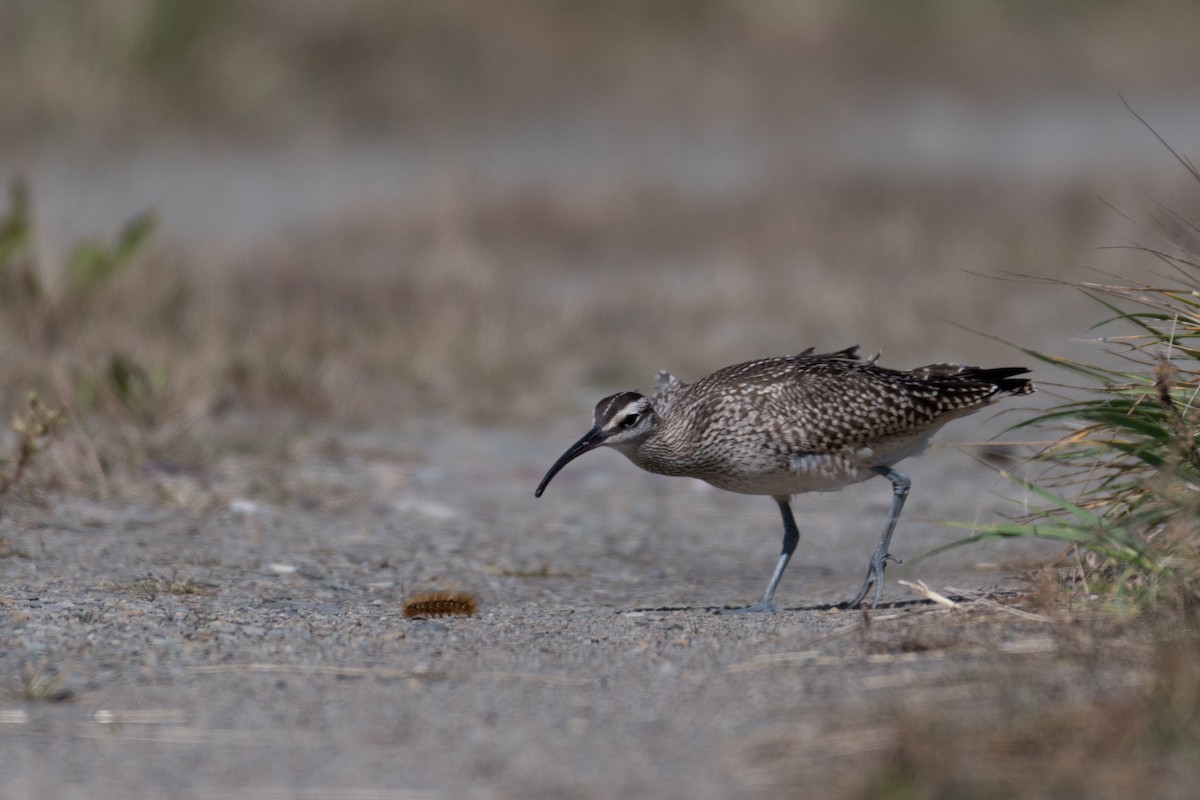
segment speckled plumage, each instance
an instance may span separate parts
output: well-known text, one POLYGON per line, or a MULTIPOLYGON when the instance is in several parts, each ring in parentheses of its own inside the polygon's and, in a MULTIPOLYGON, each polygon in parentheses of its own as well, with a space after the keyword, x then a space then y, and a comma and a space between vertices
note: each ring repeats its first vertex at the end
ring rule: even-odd
MULTIPOLYGON (((763 359, 726 367, 690 385, 668 376, 650 404, 659 423, 653 434, 628 445, 613 444, 641 468, 660 474, 696 477, 732 492, 774 495, 836 489, 872 476, 871 466, 893 464, 922 450, 930 437, 946 422, 985 406, 1002 390, 1012 371, 991 371, 955 365, 931 365, 907 372, 891 370, 857 358, 857 347, 835 353, 815 355, 810 350, 800 355, 763 359)), ((1030 383, 1020 379, 1016 392, 1028 391, 1030 383)), ((633 393, 615 395, 627 405, 633 393)), ((610 404, 607 414, 621 411, 610 404)))
POLYGON ((815 354, 811 348, 797 355, 762 359, 726 367, 689 385, 662 371, 652 400, 636 392, 624 392, 602 399, 595 408, 593 429, 555 463, 538 489, 539 496, 553 475, 569 461, 596 446, 610 445, 644 469, 659 474, 696 477, 728 491, 775 496, 785 517, 785 550, 762 604, 769 608, 775 585, 789 557, 790 494, 837 489, 879 474, 890 478, 895 490, 893 511, 860 600, 873 579, 878 602, 887 544, 907 491, 907 478, 891 469, 899 461, 923 451, 932 435, 946 422, 982 408, 1000 396, 1026 394, 1034 390, 1021 368, 984 369, 953 364, 934 364, 907 371, 889 370, 859 357, 857 346, 833 353, 815 354))

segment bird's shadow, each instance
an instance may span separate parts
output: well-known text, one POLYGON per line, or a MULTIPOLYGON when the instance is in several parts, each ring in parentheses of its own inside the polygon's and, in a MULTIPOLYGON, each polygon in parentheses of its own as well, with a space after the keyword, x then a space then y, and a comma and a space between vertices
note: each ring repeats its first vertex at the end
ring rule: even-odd
MULTIPOLYGON (((913 598, 888 602, 882 602, 872 610, 864 606, 852 607, 847 603, 830 603, 776 608, 774 613, 817 611, 824 612, 837 610, 855 612, 922 607, 935 605, 934 601, 924 598, 913 598)), ((638 607, 625 610, 619 613, 678 612, 690 612, 699 611, 709 614, 718 615, 741 611, 744 607, 730 606, 663 606, 659 607, 638 607)), ((947 599, 956 602, 970 602, 973 598, 963 596, 951 595, 947 599)))

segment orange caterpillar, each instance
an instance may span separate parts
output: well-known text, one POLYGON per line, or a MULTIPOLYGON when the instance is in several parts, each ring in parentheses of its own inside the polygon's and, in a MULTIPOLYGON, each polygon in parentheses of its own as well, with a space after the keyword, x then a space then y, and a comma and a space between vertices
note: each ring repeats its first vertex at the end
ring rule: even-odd
POLYGON ((474 616, 477 611, 477 602, 474 596, 466 592, 448 591, 431 591, 412 596, 403 602, 403 613, 406 618, 452 616, 474 616))

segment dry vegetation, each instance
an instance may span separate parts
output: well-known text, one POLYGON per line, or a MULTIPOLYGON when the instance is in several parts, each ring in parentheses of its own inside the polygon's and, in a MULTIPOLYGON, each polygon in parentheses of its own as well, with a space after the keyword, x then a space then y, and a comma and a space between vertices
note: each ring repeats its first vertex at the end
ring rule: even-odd
MULTIPOLYGON (((1145 260, 1152 264, 1145 279, 1130 277, 1130 269, 1062 287, 1076 289, 1096 303, 1103 317, 1094 325, 1099 356, 1083 362, 1025 348, 1026 355, 1054 366, 1062 377, 1082 385, 1064 385, 1066 400, 1014 426, 1050 434, 1051 441, 1032 459, 1041 468, 1029 478, 1013 478, 1036 498, 1036 509, 1023 520, 989 527, 972 539, 1037 536, 1067 542, 1079 568, 1074 575, 1085 590, 1131 602, 1134 609, 1176 607, 1192 610, 1200 604, 1200 460, 1196 439, 1200 424, 1195 403, 1200 393, 1197 339, 1200 335, 1200 240, 1193 202, 1186 210, 1164 208, 1143 228, 1141 241, 1118 249, 1129 268, 1145 260)), ((1185 157, 1163 142, 1194 183, 1192 188, 1200 190, 1200 171, 1185 157)))
POLYGON ((1092 642, 1095 650, 1078 649, 1047 668, 1059 672, 1057 678, 1018 671, 973 676, 978 686, 989 687, 951 708, 898 702, 889 721, 895 732, 894 744, 886 750, 885 766, 869 777, 859 791, 863 798, 1053 798, 1074 793, 1097 798, 1124 798, 1141 795, 1164 798, 1186 798, 1200 773, 1194 758, 1196 742, 1200 740, 1200 706, 1194 689, 1200 679, 1200 652, 1195 637, 1170 638, 1155 645, 1135 647, 1112 636, 1111 618, 1092 622, 1109 630, 1092 642), (1103 681, 1100 667, 1127 660, 1136 665, 1129 684, 1103 681), (1074 680, 1084 691, 1061 684, 1064 679, 1074 680))
MULTIPOLYGON (((92 281, 72 281, 73 265, 42 260, 28 235, 4 276, 2 408, 15 408, 31 388, 71 408, 80 429, 113 441, 82 443, 75 478, 133 460, 141 447, 168 457, 195 426, 246 409, 343 423, 405 418, 432 410, 474 420, 524 422, 570 408, 593 386, 640 385, 663 366, 691 376, 744 357, 814 346, 884 348, 897 364, 960 355, 962 336, 943 319, 986 331, 1073 332, 1057 301, 1040 292, 999 291, 971 274, 1011 269, 1059 275, 1084 243, 1105 242, 1112 219, 1083 185, 827 171, 816 165, 747 190, 708 197, 626 181, 551 188, 537 183, 492 188, 459 175, 429 186, 407 206, 358 208, 312 229, 288 231, 271 244, 216 260, 200 249, 182 250, 157 233, 124 249, 117 230, 102 244, 114 267, 92 281)), ((1024 74, 1076 70, 1146 80, 1189 49, 1161 42, 1131 68, 1110 44, 1142 30, 1164 31, 1149 14, 1112 8, 1094 18, 1089 37, 1062 37, 1072 13, 925 2, 896 17, 869 4, 616 3, 602 14, 584 2, 517 2, 483 15, 472 3, 404 4, 359 1, 351 11, 318 3, 191 4, 172 0, 130 0, 114 3, 13 4, 0 11, 6 133, 11 137, 88 135, 118 141, 197 130, 245 140, 289 129, 301 115, 338 130, 419 137, 489 120, 521 120, 535 108, 573 108, 570 97, 583 94, 611 113, 737 118, 739 125, 782 125, 818 94, 866 102, 893 82, 918 82, 950 71, 977 89, 1011 92, 1024 74), (795 73, 843 75, 852 63, 862 79, 793 81, 795 73), (977 27, 990 31, 968 48, 952 44, 977 27), (1006 70, 983 69, 1002 51, 1006 70)), ((970 349, 982 360, 1005 352, 977 339, 970 349)))
MULTIPOLYGON (((1194 754, 1200 731, 1200 650, 1195 637, 1180 637, 1173 631, 1120 622, 1107 613, 1081 604, 1071 610, 1062 607, 1039 618, 1022 619, 972 604, 909 616, 901 622, 877 623, 862 633, 867 656, 828 659, 835 664, 861 663, 866 658, 887 670, 863 680, 863 700, 826 718, 790 718, 735 746, 744 777, 763 797, 784 795, 798 785, 821 785, 829 796, 911 800, 1047 799, 1077 794, 1106 800, 1131 797, 1186 798, 1200 773, 1194 754)), ((776 667, 780 684, 790 677, 786 661, 776 667)))
POLYGON ((492 7, 465 0, 430 3, 365 0, 333 5, 315 0, 193 3, 188 0, 118 0, 101 4, 72 0, 57 3, 15 2, 0 8, 0 96, 6 97, 0 136, 82 129, 123 138, 136 130, 213 131, 242 138, 287 132, 304 123, 358 131, 438 134, 458 125, 519 118, 588 98, 588 104, 611 104, 613 112, 703 118, 715 111, 742 124, 773 126, 805 111, 813 100, 836 96, 849 103, 878 101, 897 85, 943 84, 1000 98, 1050 81, 1064 87, 1188 84, 1197 67, 1192 38, 1198 8, 1185 0, 1154 0, 1140 4, 1060 2, 960 3, 949 0, 919 0, 897 8, 878 2, 741 3, 734 0, 617 0, 599 5, 575 0, 516 0, 492 7))
MULTIPOLYGON (((1069 607, 1086 598, 1102 615, 1093 619, 1092 653, 1076 653, 1063 670, 1132 656, 1138 686, 1109 693, 1100 685, 1084 699, 1039 697, 1052 682, 1043 677, 993 676, 984 683, 999 688, 997 702, 981 723, 975 715, 932 713, 926 708, 899 713, 892 765, 870 779, 863 797, 1054 797, 1077 792, 1090 797, 1189 797, 1200 773, 1195 756, 1200 739, 1200 484, 1196 400, 1200 393, 1199 348, 1200 253, 1194 199, 1186 210, 1159 208, 1136 243, 1119 249, 1127 270, 1058 289, 1077 289, 1099 304, 1098 352, 1085 362, 1026 349, 1027 355, 1052 365, 1071 385, 1056 387, 1067 399, 1017 425, 1048 434, 1051 441, 1033 457, 1033 478, 1011 478, 1034 498, 1038 507, 1021 520, 989 526, 965 543, 997 538, 1043 537, 1067 543, 1057 579, 1047 572, 1034 602, 1048 603, 1052 618, 1075 625, 1085 618, 1069 607), (1153 263, 1146 280, 1127 277, 1140 260, 1153 263)), ((1188 158, 1167 147, 1199 190, 1200 173, 1188 158)))
MULTIPOLYGON (((73 288, 30 249, 12 260, 8 273, 40 275, 36 292, 17 287, 5 295, 5 405, 12 409, 31 388, 72 409, 75 421, 67 445, 83 430, 97 441, 74 443, 81 457, 92 449, 118 475, 142 457, 189 460, 213 455, 213 429, 236 428, 239 415, 270 412, 276 420, 359 424, 437 414, 490 423, 522 424, 579 407, 580 397, 613 385, 641 386, 663 366, 688 376, 764 352, 795 351, 811 344, 882 346, 906 361, 953 356, 964 336, 948 320, 991 331, 1034 320, 1050 307, 1045 299, 993 294, 986 280, 967 273, 1028 262, 1035 252, 1064 251, 1102 226, 1105 210, 1079 212, 1089 201, 1071 191, 1042 200, 1045 215, 1078 220, 1064 230, 1019 236, 1029 212, 958 186, 925 187, 918 206, 904 185, 846 186, 795 177, 745 200, 697 201, 662 193, 599 191, 564 197, 533 188, 489 197, 450 188, 430 207, 369 210, 226 262, 207 262, 202 254, 164 250, 152 242, 102 278, 73 288), (899 305, 912 313, 881 315, 876 310, 899 305), (942 334, 929 341, 930 323, 942 334)), ((93 457, 70 466, 69 486, 96 488, 93 457)))

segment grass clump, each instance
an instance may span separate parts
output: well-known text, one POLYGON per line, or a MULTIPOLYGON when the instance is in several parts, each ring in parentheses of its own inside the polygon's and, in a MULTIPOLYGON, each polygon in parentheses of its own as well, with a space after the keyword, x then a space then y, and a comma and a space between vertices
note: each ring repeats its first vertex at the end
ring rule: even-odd
POLYGON ((98 289, 131 263, 147 243, 156 226, 156 215, 151 211, 145 211, 126 221, 112 243, 95 240, 89 240, 77 243, 68 256, 65 266, 65 274, 68 292, 85 295, 98 289))
POLYGON ((15 415, 12 421, 12 429, 18 439, 15 456, 11 461, 11 466, 0 474, 0 496, 4 495, 14 485, 20 480, 26 468, 34 457, 43 450, 48 441, 52 438, 65 413, 65 408, 50 408, 44 405, 36 393, 30 393, 23 413, 15 415))
POLYGON ((0 689, 0 698, 7 700, 26 703, 57 703, 72 699, 74 692, 65 685, 64 676, 58 669, 42 663, 27 662, 21 664, 16 675, 9 681, 9 685, 0 689))
MULTIPOLYGON (((1066 542, 1074 559, 1073 576, 1088 593, 1106 594, 1139 607, 1170 601, 1194 609, 1200 600, 1200 378, 1200 224, 1165 210, 1150 231, 1158 243, 1126 245, 1131 253, 1152 258, 1156 266, 1145 280, 1108 275, 1100 282, 1052 282, 1073 287, 1103 307, 1106 318, 1093 329, 1111 333, 1097 338, 1103 353, 1090 364, 1023 348, 1023 352, 1066 373, 1073 382, 1063 402, 1013 427, 1051 431, 1054 440, 1033 458, 1044 470, 1032 481, 1008 475, 1036 499, 1037 507, 1022 519, 990 526, 962 543, 1009 537, 1040 537, 1066 542)), ((1200 173, 1189 160, 1167 147, 1200 186, 1200 173)))
POLYGON ((9 184, 9 207, 0 217, 0 302, 4 307, 33 305, 47 311, 70 300, 85 301, 131 263, 143 249, 156 227, 156 215, 148 209, 128 220, 111 243, 98 240, 87 240, 76 243, 68 253, 64 266, 65 294, 69 297, 52 297, 46 286, 36 252, 30 188, 26 181, 20 177, 9 184))

